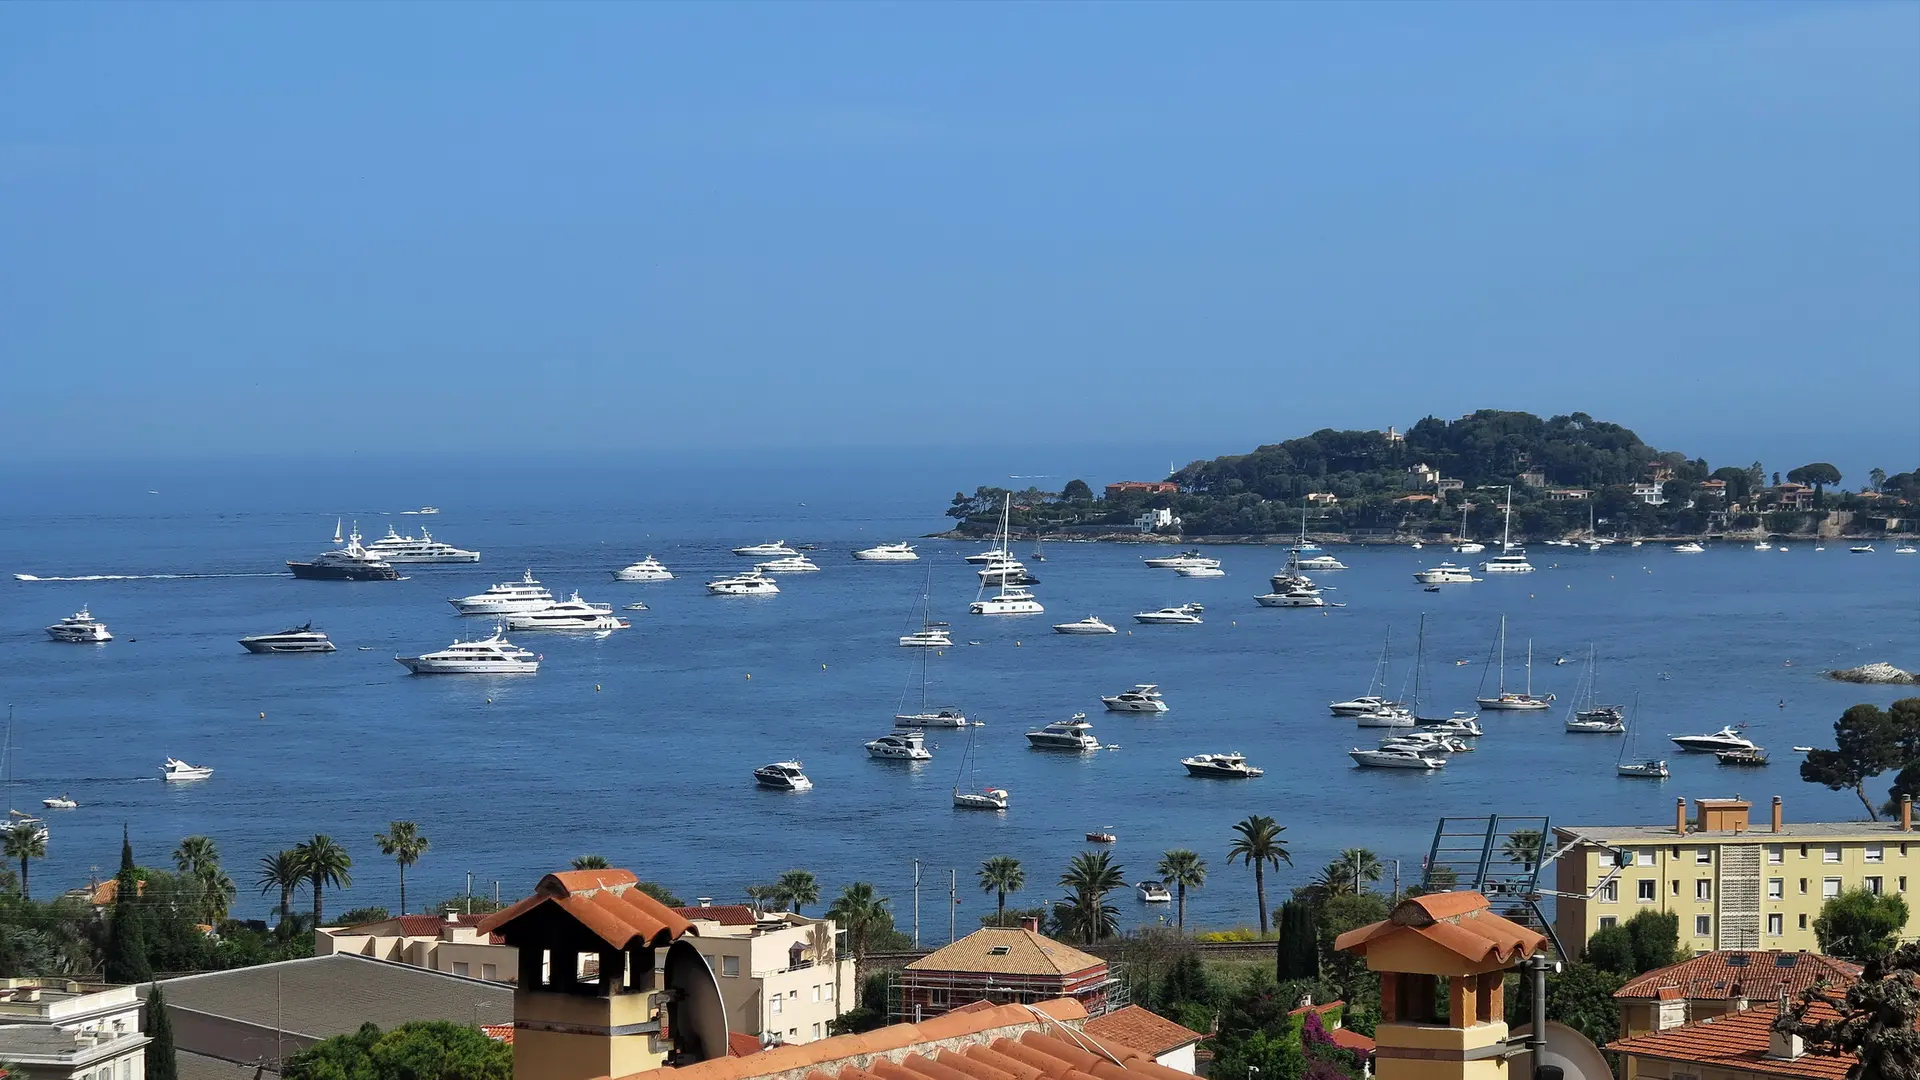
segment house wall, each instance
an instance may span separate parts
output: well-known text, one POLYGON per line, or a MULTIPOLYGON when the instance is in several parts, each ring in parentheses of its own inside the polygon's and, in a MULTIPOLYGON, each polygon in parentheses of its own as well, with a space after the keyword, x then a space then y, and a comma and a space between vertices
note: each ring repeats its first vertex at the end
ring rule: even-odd
POLYGON ((1196 1073, 1196 1043, 1190 1043, 1155 1057, 1157 1064, 1191 1075, 1196 1073))
POLYGON ((803 1043, 830 1036, 828 1025, 852 1002, 857 976, 851 960, 816 964, 803 957, 801 967, 792 966, 792 947, 797 944, 810 956, 814 922, 770 930, 702 924, 698 935, 686 937, 707 960, 719 984, 730 1031, 760 1036, 775 1035, 786 1042, 803 1043), (779 995, 779 1012, 774 1012, 774 996, 779 995))

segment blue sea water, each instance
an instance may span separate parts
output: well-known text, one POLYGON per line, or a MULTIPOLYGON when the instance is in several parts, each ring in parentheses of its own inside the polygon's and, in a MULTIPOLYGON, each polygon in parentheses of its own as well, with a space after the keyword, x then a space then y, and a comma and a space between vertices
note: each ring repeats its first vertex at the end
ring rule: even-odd
MULTIPOLYGON (((82 807, 51 814, 50 856, 32 869, 41 895, 113 870, 123 822, 142 861, 162 864, 181 835, 212 834, 242 887, 241 914, 265 915, 270 901, 247 887, 256 859, 321 831, 353 851, 356 883, 328 906, 397 905, 396 874, 371 841, 392 818, 418 821, 433 847, 408 878, 415 905, 465 888, 517 895, 577 854, 595 851, 683 894, 729 899, 793 866, 813 869, 829 894, 851 879, 873 880, 910 929, 913 859, 925 866, 924 936, 943 941, 946 870, 958 869, 962 933, 992 906, 971 881, 981 860, 1000 853, 1023 859, 1036 904, 1090 829, 1114 831, 1130 881, 1146 877, 1164 848, 1194 847, 1213 868, 1189 918, 1216 927, 1253 921, 1252 875, 1224 859, 1233 821, 1260 812, 1284 823, 1294 862, 1268 889, 1278 898, 1347 846, 1371 847, 1415 879, 1438 817, 1499 812, 1580 824, 1670 821, 1675 797, 1784 795, 1792 819, 1860 817, 1857 799, 1800 782, 1790 745, 1829 743, 1831 722, 1849 705, 1902 695, 1823 680, 1821 670, 1881 659, 1914 668, 1920 558, 1726 546, 1687 558, 1660 547, 1533 550, 1538 574, 1422 592, 1411 572, 1454 555, 1440 548, 1332 548, 1352 569, 1318 576, 1343 609, 1281 610, 1255 606, 1284 549, 1221 547, 1227 578, 1190 580, 1140 566, 1141 546, 1052 543, 1037 570, 1044 617, 971 618, 973 545, 927 539, 919 564, 854 563, 852 549, 943 529, 947 493, 1018 472, 1112 476, 1084 451, 891 454, 602 460, 533 459, 484 446, 458 459, 391 461, 345 455, 298 469, 230 463, 34 466, 0 476, 0 698, 15 709, 14 807, 69 791, 82 807), (1520 682, 1526 642, 1534 642, 1533 688, 1570 697, 1589 641, 1598 652, 1603 697, 1639 701, 1640 748, 1671 760, 1668 782, 1624 781, 1612 773, 1619 737, 1564 734, 1560 714, 1485 715, 1479 750, 1430 775, 1353 768, 1344 751, 1379 737, 1326 714, 1326 702, 1363 692, 1391 626, 1397 691, 1424 612, 1433 706, 1470 708, 1501 614, 1510 617, 1509 681, 1520 682), (546 659, 533 678, 413 677, 392 661, 486 629, 444 603, 530 569, 555 592, 650 606, 610 638, 517 634, 546 659), (934 616, 953 621, 957 646, 930 658, 930 698, 977 717, 978 780, 1013 792, 1005 815, 952 810, 962 736, 931 732, 936 759, 915 768, 869 760, 861 747, 920 695, 915 652, 894 644, 917 620, 931 567, 934 616), (400 583, 295 582, 283 562, 322 551, 339 515, 375 538, 390 524, 484 551, 479 566, 406 568, 400 583), (773 598, 709 598, 702 581, 747 567, 728 547, 778 538, 817 545, 821 573, 788 577, 773 598), (1665 745, 1664 735, 1742 723, 1776 758, 1765 771, 1732 770, 1665 745), (1029 750, 1022 732, 1082 710, 1115 749, 1078 757, 1029 750), (312 620, 342 647, 328 656, 251 656, 235 639, 312 620), (1189 779, 1177 759, 1217 749, 1243 751, 1268 774, 1247 783, 1189 779), (86 603, 117 635, 104 647, 55 644, 40 629, 86 603), (1098 698, 1139 682, 1160 683, 1173 709, 1159 716, 1104 714, 1098 698), (800 757, 817 786, 803 795, 757 790, 752 767, 800 757), (1201 627, 1138 627, 1130 613, 1194 600, 1208 609, 1201 627), (615 584, 608 573, 651 552, 679 575, 665 584, 615 584), (169 753, 218 770, 202 784, 162 785, 155 770, 169 753), (1122 629, 1112 638, 1064 638, 1048 626, 1094 613, 1122 629), (13 576, 191 575, 130 580, 16 582, 13 576), (396 514, 427 501, 444 508, 432 518, 396 514)), ((1162 916, 1126 896, 1119 903, 1129 922, 1162 916)), ((1157 447, 1121 464, 1146 476, 1157 447)))

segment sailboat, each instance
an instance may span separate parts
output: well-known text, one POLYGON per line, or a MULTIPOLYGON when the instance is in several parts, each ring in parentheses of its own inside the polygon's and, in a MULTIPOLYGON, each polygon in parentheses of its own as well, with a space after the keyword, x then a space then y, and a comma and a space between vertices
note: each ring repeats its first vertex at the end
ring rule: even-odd
POLYGON ((1470 508, 1468 504, 1463 503, 1462 512, 1462 523, 1460 533, 1460 540, 1453 547, 1453 552, 1469 554, 1484 552, 1485 548, 1483 544, 1472 541, 1468 532, 1468 516, 1470 508))
POLYGON ((1004 811, 1008 806, 1009 794, 1004 788, 989 787, 978 792, 962 791, 959 785, 961 776, 967 777, 970 786, 977 781, 977 770, 974 757, 973 732, 969 729, 967 744, 963 752, 961 766, 953 790, 953 803, 956 809, 966 809, 1004 811))
MULTIPOLYGON (((1627 729, 1627 738, 1623 740, 1616 768, 1617 774, 1623 777, 1661 779, 1669 778, 1670 773, 1665 761, 1660 759, 1640 758, 1629 759, 1629 754, 1634 745, 1633 729, 1627 729)), ((1638 711, 1638 693, 1634 697, 1632 714, 1637 725, 1638 711)))
POLYGON ((1505 520, 1501 545, 1502 553, 1480 564, 1481 572, 1509 574, 1533 572, 1535 568, 1527 561, 1524 549, 1517 549, 1510 543, 1511 511, 1511 485, 1506 490, 1505 520))
POLYGON ((1042 538, 1040 532, 1036 530, 1033 536, 1033 544, 1028 558, 1034 562, 1042 562, 1047 561, 1042 546, 1042 538))
POLYGON ((919 710, 911 714, 905 711, 907 698, 912 686, 913 666, 909 666, 909 681, 903 688, 899 706, 901 711, 895 714, 894 727, 903 729, 956 728, 975 726, 957 706, 928 706, 927 690, 931 658, 936 649, 931 648, 916 649, 919 655, 919 710))
POLYGON ((1356 716, 1385 707, 1399 708, 1403 703, 1387 698, 1390 660, 1391 626, 1386 631, 1385 643, 1365 694, 1347 701, 1330 703, 1330 712, 1336 716, 1356 716))
POLYGON ((335 532, 332 538, 332 543, 336 545, 344 544, 345 540, 342 534, 342 519, 337 518, 335 532))
POLYGON ((1419 621, 1413 670, 1413 691, 1411 697, 1411 710, 1417 725, 1437 728, 1451 735, 1477 737, 1483 734, 1477 725, 1478 713, 1456 710, 1450 716, 1442 717, 1426 713, 1424 709, 1425 670, 1424 661, 1424 638, 1425 616, 1423 612, 1419 621))
MULTIPOLYGON (((977 615, 1015 615, 1044 613, 1044 608, 1033 596, 1032 592, 1024 584, 1011 584, 1008 579, 1012 575, 1002 574, 998 577, 998 591, 992 598, 985 595, 988 581, 983 577, 980 595, 969 605, 969 613, 977 615)), ((1010 509, 1011 493, 1008 492, 1003 507, 1003 517, 998 546, 1002 551, 1010 551, 1010 509)))
POLYGON ((1321 551, 1321 549, 1307 538, 1306 532, 1307 516, 1307 508, 1303 503, 1302 510, 1302 518, 1300 532, 1297 542, 1291 547, 1290 551, 1297 554, 1301 553, 1321 551))
POLYGON ((931 620, 930 600, 933 569, 929 566, 926 589, 923 593, 922 629, 901 636, 898 640, 900 646, 927 649, 951 647, 953 643, 950 637, 949 623, 931 620))
POLYGON ((1587 662, 1568 708, 1568 715, 1564 722, 1568 732, 1615 734, 1625 732, 1624 711, 1621 706, 1600 704, 1597 699, 1597 670, 1593 646, 1590 642, 1587 662))
POLYGON ((40 840, 46 840, 50 832, 42 819, 12 808, 13 780, 13 748, 12 744, 13 722, 13 708, 9 705, 5 744, 0 753, 4 758, 3 764, 5 801, 8 807, 6 825, 10 828, 29 823, 40 840))
MULTIPOLYGON (((1552 694, 1536 698, 1531 692, 1532 645, 1529 638, 1526 665, 1526 690, 1521 693, 1514 693, 1507 690, 1504 678, 1505 653, 1507 638, 1507 618, 1503 614, 1497 639, 1499 690, 1495 697, 1476 697, 1477 704, 1483 709, 1501 711, 1539 711, 1548 709, 1554 699, 1552 694)), ((1482 688, 1486 676, 1483 671, 1482 688)))

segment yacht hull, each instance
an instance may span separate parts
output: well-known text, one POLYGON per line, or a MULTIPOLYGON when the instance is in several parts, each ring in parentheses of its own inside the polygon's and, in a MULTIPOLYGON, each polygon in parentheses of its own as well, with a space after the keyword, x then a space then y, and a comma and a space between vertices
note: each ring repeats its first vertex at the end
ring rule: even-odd
POLYGON ((534 674, 537 670, 538 662, 512 661, 450 661, 416 657, 412 658, 396 658, 396 662, 406 667, 415 675, 456 674, 534 674))
POLYGON ((329 653, 337 651, 334 644, 327 640, 302 642, 266 641, 243 639, 239 642, 249 653, 260 654, 329 653))
POLYGON ((295 578, 306 580, 345 581, 384 581, 397 580, 399 575, 391 566, 379 567, 343 567, 308 562, 288 561, 287 565, 295 578))

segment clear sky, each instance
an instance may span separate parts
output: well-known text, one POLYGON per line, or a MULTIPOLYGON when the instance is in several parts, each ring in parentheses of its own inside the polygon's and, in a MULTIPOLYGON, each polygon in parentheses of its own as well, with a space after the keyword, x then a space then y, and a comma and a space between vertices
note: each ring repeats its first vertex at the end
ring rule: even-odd
POLYGON ((1631 425, 1656 444, 1739 464, 1830 457, 1851 473, 1920 465, 1920 3, 1520 4, 14 4, 0 5, 0 461, 66 454, 195 456, 292 447, 441 451, 1109 443, 1145 438, 1205 457, 1330 426, 1378 427, 1487 407, 1589 413, 1631 425))

